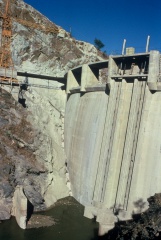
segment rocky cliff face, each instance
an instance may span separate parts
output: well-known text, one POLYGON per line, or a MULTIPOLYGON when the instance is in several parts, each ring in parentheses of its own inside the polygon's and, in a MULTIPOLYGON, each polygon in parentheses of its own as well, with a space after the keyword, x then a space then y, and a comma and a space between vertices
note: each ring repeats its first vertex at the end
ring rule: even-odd
POLYGON ((0 186, 0 218, 1 220, 9 218, 11 213, 12 207, 12 199, 15 187, 18 185, 23 185, 25 194, 28 198, 33 204, 37 210, 45 208, 43 196, 41 189, 41 184, 45 182, 45 177, 47 174, 47 169, 43 163, 39 163, 36 159, 35 154, 38 148, 36 141, 38 135, 31 125, 26 119, 28 113, 24 110, 22 106, 16 102, 10 94, 4 90, 0 89, 0 177, 1 181, 0 186))
MULTIPOLYGON (((46 88, 34 87, 29 87, 27 91, 21 91, 16 87, 9 87, 3 86, 1 87, 11 93, 11 95, 3 90, 1 90, 0 125, 1 136, 0 151, 1 171, 0 175, 1 179, 0 186, 0 220, 10 218, 12 207, 12 199, 15 187, 21 185, 27 198, 33 205, 35 210, 43 210, 53 205, 57 200, 70 194, 70 189, 67 188, 68 183, 65 163, 66 159, 63 149, 64 114, 66 98, 65 92, 60 89, 57 90, 53 89, 61 85, 57 82, 51 83, 45 80, 28 78, 29 83, 32 83, 46 86, 46 88), (18 98, 24 101, 26 108, 23 109, 17 102, 18 98), (47 88, 50 84, 54 88, 47 88)), ((78 41, 71 37, 69 33, 59 27, 61 29, 59 34, 44 30, 45 28, 53 29, 56 25, 48 20, 47 18, 23 1, 19 0, 11 0, 11 6, 13 31, 12 44, 12 58, 17 71, 56 76, 63 76, 70 69, 78 65, 89 62, 95 62, 104 58, 103 54, 98 51, 93 45, 82 41, 78 41)), ((4 10, 5 5, 3 0, 0 0, 0 9, 4 10)), ((19 76, 19 80, 23 81, 25 79, 19 76)))
MULTIPOLYGON (((66 182, 65 175, 66 171, 65 166, 65 159, 63 151, 53 139, 52 133, 50 136, 46 136, 44 129, 40 127, 36 127, 30 123, 30 119, 33 114, 22 107, 18 102, 14 100, 11 94, 0 88, 0 164, 0 177, 1 181, 0 186, 0 220, 8 219, 12 211, 12 199, 16 186, 23 186, 24 193, 29 201, 34 207, 34 211, 43 210, 50 206, 59 198, 69 195, 69 191, 66 186, 66 182)), ((34 115, 38 118, 39 114, 34 115)))
POLYGON ((49 33, 44 32, 46 31, 39 30, 39 25, 45 28, 51 28, 55 27, 55 24, 51 22, 41 14, 34 9, 30 6, 26 4, 22 1, 14 1, 14 4, 12 5, 13 25, 13 33, 12 54, 16 68, 20 70, 38 73, 48 74, 54 76, 63 76, 70 69, 81 64, 89 62, 94 62, 100 60, 102 60, 103 56, 94 46, 88 43, 82 41, 78 41, 73 38, 71 38, 69 33, 59 27, 60 31, 60 34, 56 34, 49 30, 49 33), (28 27, 20 23, 19 19, 27 22, 32 27, 28 27))

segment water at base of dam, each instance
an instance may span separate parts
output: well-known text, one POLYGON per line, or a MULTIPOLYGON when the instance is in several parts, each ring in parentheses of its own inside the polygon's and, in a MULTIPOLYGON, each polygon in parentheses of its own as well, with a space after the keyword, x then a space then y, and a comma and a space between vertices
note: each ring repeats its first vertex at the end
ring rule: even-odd
POLYGON ((56 204, 56 206, 49 210, 38 214, 43 215, 51 216, 55 221, 55 225, 48 227, 32 228, 24 230, 20 229, 16 222, 15 218, 11 218, 10 220, 4 221, 0 224, 0 239, 5 240, 29 240, 33 239, 44 240, 53 240, 51 239, 60 240, 94 240, 98 239, 97 235, 98 231, 98 224, 92 219, 88 219, 83 216, 84 207, 77 202, 73 198, 69 197, 62 200, 56 204))

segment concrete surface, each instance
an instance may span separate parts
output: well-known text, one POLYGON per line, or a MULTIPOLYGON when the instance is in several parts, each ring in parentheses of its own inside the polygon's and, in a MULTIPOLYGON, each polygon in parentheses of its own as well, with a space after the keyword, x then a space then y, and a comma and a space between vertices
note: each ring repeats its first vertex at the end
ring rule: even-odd
POLYGON ((13 199, 13 208, 12 215, 15 216, 17 222, 20 227, 20 228, 25 229, 26 229, 27 213, 27 199, 23 192, 23 190, 22 186, 17 186, 17 189, 16 187, 13 199))
POLYGON ((99 76, 96 76, 91 66, 86 65, 79 69, 77 77, 79 81, 73 80, 75 69, 70 71, 67 80, 67 91, 68 95, 65 116, 65 150, 67 157, 67 165, 73 196, 86 207, 84 215, 90 218, 95 216, 100 225, 99 235, 102 235, 114 226, 114 223, 119 220, 127 220, 131 218, 133 213, 139 213, 144 211, 148 208, 147 198, 157 193, 161 192, 161 177, 160 173, 161 165, 161 109, 160 104, 161 100, 160 83, 158 82, 160 59, 160 55, 158 51, 154 51, 144 54, 138 54, 130 56, 109 56, 107 86, 105 90, 102 86, 95 88, 96 82, 99 84, 99 76))

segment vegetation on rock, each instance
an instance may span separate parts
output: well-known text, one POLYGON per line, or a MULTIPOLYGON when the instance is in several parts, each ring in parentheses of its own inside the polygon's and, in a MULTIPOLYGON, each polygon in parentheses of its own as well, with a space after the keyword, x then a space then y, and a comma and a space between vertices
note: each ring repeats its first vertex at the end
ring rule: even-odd
POLYGON ((105 46, 102 42, 102 41, 96 38, 95 37, 94 44, 95 46, 99 51, 105 46))
POLYGON ((145 212, 137 215, 133 215, 133 219, 129 221, 121 222, 116 223, 115 228, 108 233, 107 235, 99 239, 110 239, 115 240, 113 239, 120 240, 144 240, 157 239, 161 239, 161 194, 156 194, 148 199, 149 205, 149 209, 145 212))

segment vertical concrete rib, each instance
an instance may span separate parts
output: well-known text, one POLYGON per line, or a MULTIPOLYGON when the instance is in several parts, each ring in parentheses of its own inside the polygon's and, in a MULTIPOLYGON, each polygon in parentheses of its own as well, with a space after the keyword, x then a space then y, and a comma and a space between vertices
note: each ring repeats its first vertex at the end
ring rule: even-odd
MULTIPOLYGON (((118 109, 119 105, 121 90, 121 88, 122 82, 115 82, 115 83, 118 87, 117 95, 116 100, 115 106, 114 107, 114 111, 113 120, 111 128, 111 132, 109 145, 109 149, 107 157, 107 161, 104 171, 104 176, 102 188, 101 201, 102 202, 104 202, 105 195, 107 182, 109 183, 110 176, 109 175, 109 167, 111 164, 111 157, 113 146, 114 137, 116 124, 117 120, 118 109)), ((110 126, 111 125, 107 126, 110 127, 110 126)))
POLYGON ((116 121, 115 125, 115 128, 113 138, 113 143, 111 151, 110 162, 109 164, 108 175, 106 174, 105 180, 104 183, 104 188, 103 197, 104 205, 108 208, 114 207, 115 202, 118 183, 122 157, 123 153, 125 139, 129 113, 130 105, 131 98, 133 85, 132 83, 128 83, 124 80, 122 80, 117 108, 116 107, 117 113, 115 120, 116 121))
POLYGON ((107 172, 108 166, 109 156, 111 151, 112 141, 112 136, 114 132, 114 114, 116 114, 116 104, 118 100, 118 95, 119 89, 120 87, 118 82, 117 84, 114 80, 111 84, 111 87, 109 99, 107 108, 106 117, 104 128, 103 135, 102 143, 100 153, 99 162, 98 166, 96 179, 95 184, 93 199, 93 203, 97 202, 95 203, 101 202, 101 197, 103 188, 103 184, 105 173, 105 168, 107 172))
POLYGON ((125 211, 127 209, 129 196, 131 184, 132 177, 133 171, 135 160, 136 151, 138 139, 140 126, 142 114, 143 108, 145 97, 146 86, 146 82, 142 81, 144 82, 140 82, 141 87, 140 85, 141 90, 139 100, 139 105, 137 113, 137 117, 135 129, 133 145, 131 156, 131 160, 129 168, 129 172, 128 176, 126 189, 126 193, 124 201, 124 207, 125 211))
POLYGON ((124 200, 126 193, 127 182, 128 178, 129 170, 133 145, 134 137, 136 129, 135 130, 136 125, 138 109, 139 107, 139 99, 141 92, 140 84, 136 78, 134 81, 132 94, 131 97, 130 111, 129 112, 127 129, 126 130, 126 138, 125 138, 123 154, 122 160, 121 167, 118 184, 116 200, 115 207, 116 208, 122 209, 124 204, 124 200))
POLYGON ((65 152, 68 160, 70 159, 70 155, 72 151, 72 141, 74 130, 75 132, 77 117, 79 108, 80 98, 80 93, 76 93, 78 94, 71 95, 69 98, 67 106, 66 104, 65 119, 65 123, 64 132, 65 140, 64 138, 65 144, 65 152))

